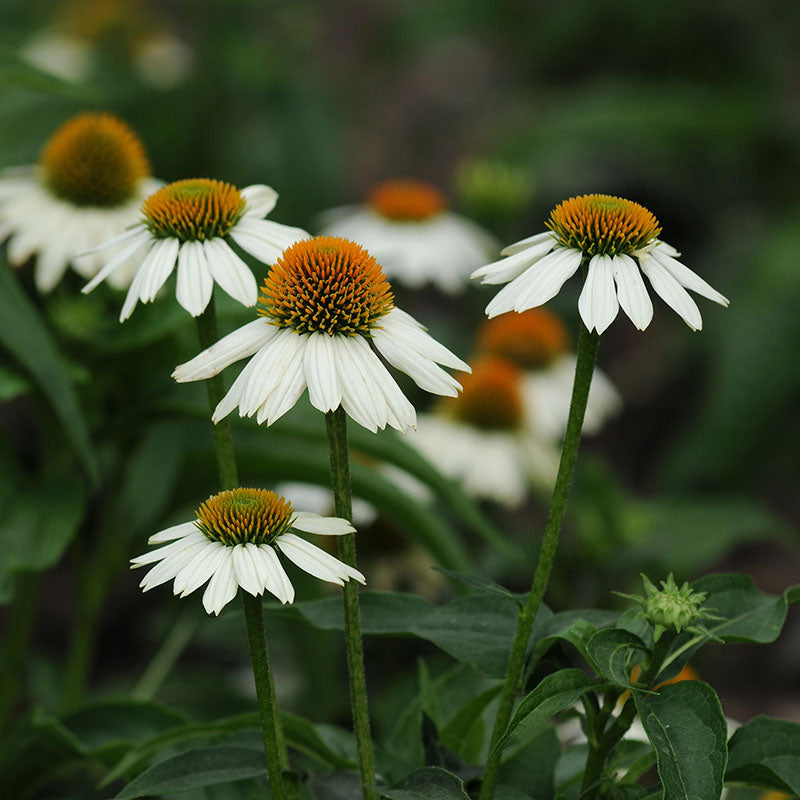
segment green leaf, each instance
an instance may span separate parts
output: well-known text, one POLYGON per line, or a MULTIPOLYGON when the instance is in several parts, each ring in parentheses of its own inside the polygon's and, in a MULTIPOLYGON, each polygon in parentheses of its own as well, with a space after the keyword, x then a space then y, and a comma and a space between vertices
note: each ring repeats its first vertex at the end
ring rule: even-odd
POLYGON ((166 759, 154 765, 139 775, 120 792, 116 795, 114 800, 120 800, 185 791, 198 788, 228 783, 242 779, 264 776, 266 771, 263 749, 219 746, 191 750, 166 759))
POLYGON ((729 742, 729 757, 726 775, 726 781, 778 790, 800 796, 800 724, 788 721, 759 716, 737 729, 729 742))
POLYGON ((631 671, 635 664, 640 663, 648 655, 648 649, 642 640, 634 634, 621 628, 607 628, 597 632, 586 644, 586 651, 591 664, 595 667, 599 674, 620 687, 631 688, 630 677, 631 671))
MULTIPOLYGON (((563 749, 554 725, 546 725, 520 747, 506 754, 499 770, 499 781, 503 784, 523 790, 535 798, 552 798, 555 790, 555 776, 556 766, 563 749)), ((497 796, 501 796, 499 784, 497 796)))
POLYGON ((602 628, 615 624, 619 616, 617 613, 591 609, 558 612, 543 620, 538 619, 534 630, 532 651, 529 659, 528 672, 529 674, 549 649, 560 641, 564 641, 572 645, 585 659, 589 660, 588 652, 586 648, 588 642, 597 632, 598 628, 602 628))
POLYGON ((492 687, 470 699, 459 711, 440 731, 441 740, 446 746, 469 763, 476 763, 479 759, 485 733, 482 715, 487 706, 501 693, 502 685, 492 687))
POLYGON ((756 588, 750 576, 741 574, 717 574, 704 577, 692 583, 693 591, 707 592, 708 596, 703 605, 717 616, 722 617, 722 621, 708 621, 707 626, 710 631, 727 642, 769 643, 776 640, 783 628, 790 599, 794 600, 796 587, 789 588, 782 595, 776 596, 763 593, 756 588))
POLYGON ((599 683, 581 670, 575 669, 564 669, 545 677, 521 702, 514 713, 507 729, 493 751, 495 755, 530 736, 553 716, 570 707, 586 692, 602 690, 608 685, 599 683))
POLYGON ((727 757, 727 725, 717 695, 708 684, 698 681, 684 681, 661 688, 659 694, 649 695, 634 692, 634 699, 643 727, 656 752, 658 769, 664 791, 664 800, 713 800, 721 795, 727 757))
MULTIPOLYGON (((402 634, 411 635, 428 640, 458 660, 472 664, 487 677, 504 678, 511 645, 516 627, 517 607, 510 599, 493 595, 475 595, 458 598, 443 606, 434 607, 418 596, 389 593, 364 591, 359 594, 362 617, 362 632, 369 634, 402 634)), ((344 629, 340 597, 298 603, 285 607, 268 603, 269 613, 303 617, 312 625, 325 629, 344 629)))
POLYGON ((376 787, 382 796, 391 800, 469 800, 461 779, 444 769, 437 767, 425 767, 410 774, 397 786, 391 789, 376 787))
POLYGON ((523 602, 521 598, 503 586, 489 579, 479 575, 466 574, 453 571, 438 567, 434 567, 434 570, 443 574, 472 588, 482 592, 496 594, 503 597, 509 598, 521 607, 523 602))
POLYGON ((20 286, 7 264, 3 261, 0 265, 0 318, 4 319, 0 330, 0 345, 9 351, 24 367, 36 381, 43 394, 47 397, 93 482, 97 481, 98 469, 95 455, 90 440, 87 424, 64 362, 48 330, 36 309, 20 286))

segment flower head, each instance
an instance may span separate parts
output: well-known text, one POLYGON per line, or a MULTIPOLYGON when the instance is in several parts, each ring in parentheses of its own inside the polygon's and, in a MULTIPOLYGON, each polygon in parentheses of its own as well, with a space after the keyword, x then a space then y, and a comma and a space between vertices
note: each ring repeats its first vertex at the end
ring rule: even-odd
POLYGON ((230 183, 206 178, 197 178, 172 182, 148 197, 142 205, 138 223, 125 233, 102 245, 97 249, 116 248, 98 274, 82 290, 88 293, 128 261, 133 262, 137 271, 128 291, 120 316, 122 322, 131 315, 138 301, 151 302, 177 266, 176 300, 193 316, 198 316, 207 308, 215 282, 229 295, 246 306, 254 306, 258 296, 257 282, 250 269, 229 245, 231 241, 264 263, 273 264, 285 247, 309 236, 305 231, 263 219, 273 208, 277 200, 277 193, 266 185, 253 185, 240 190, 230 183))
POLYGON ((559 317, 546 309, 534 309, 518 314, 505 314, 485 322, 479 332, 478 339, 478 347, 480 351, 507 359, 524 369, 535 370, 546 368, 570 350, 570 339, 565 325, 559 317))
POLYGON ((469 366, 428 335, 418 322, 395 306, 389 285, 374 259, 365 249, 348 240, 324 236, 289 246, 264 281, 258 319, 238 329, 175 370, 172 376, 180 383, 208 378, 241 358, 253 356, 216 408, 212 419, 217 422, 238 407, 240 416, 256 416, 258 422, 270 424, 292 408, 307 387, 312 405, 325 413, 341 406, 356 422, 373 431, 389 425, 404 432, 416 424, 415 411, 372 348, 376 349, 390 364, 409 375, 423 390, 454 397, 462 386, 438 365, 469 371, 469 366))
MULTIPOLYGON (((136 219, 139 203, 160 184, 149 177, 150 164, 140 138, 122 121, 110 113, 88 112, 77 115, 58 128, 45 145, 36 167, 6 172, 0 179, 0 240, 10 235, 8 254, 10 264, 18 266, 37 253, 35 280, 40 291, 49 291, 58 283, 69 265, 86 278, 94 275, 101 266, 102 257, 75 258, 80 254, 119 234, 136 219)), ((118 277, 123 285, 130 278, 130 265, 122 260, 118 277)))
POLYGON ((647 275, 653 289, 694 331, 702 328, 701 314, 686 288, 724 306, 728 305, 727 299, 676 259, 680 254, 672 247, 658 238, 661 228, 653 214, 637 203, 608 195, 591 194, 571 198, 555 206, 546 225, 550 230, 519 241, 502 251, 504 258, 473 271, 472 278, 481 277, 483 283, 508 283, 486 307, 489 318, 513 310, 519 312, 544 304, 555 296, 566 281, 585 263, 588 267, 578 306, 586 328, 601 333, 612 323, 621 307, 637 328, 644 331, 652 319, 653 307, 641 274, 647 275))
POLYGON ((389 276, 412 288, 431 283, 448 294, 464 290, 469 273, 496 249, 492 237, 470 221, 448 210, 445 196, 439 189, 423 181, 404 179, 383 181, 370 191, 363 206, 333 209, 324 216, 324 231, 329 234, 348 238, 367 248, 375 257, 389 276))
POLYGON ((209 614, 219 614, 223 607, 234 598, 239 587, 256 597, 268 591, 285 604, 293 602, 295 590, 278 557, 279 552, 303 570, 322 580, 340 585, 351 579, 366 582, 362 574, 299 536, 297 532, 337 536, 355 532, 349 522, 343 519, 296 511, 288 500, 273 491, 250 488, 239 488, 222 492, 209 498, 197 509, 194 521, 179 524, 156 534, 149 539, 150 544, 170 543, 131 560, 133 568, 155 563, 139 584, 146 591, 173 579, 173 594, 186 596, 208 582, 203 598, 204 607, 209 614))

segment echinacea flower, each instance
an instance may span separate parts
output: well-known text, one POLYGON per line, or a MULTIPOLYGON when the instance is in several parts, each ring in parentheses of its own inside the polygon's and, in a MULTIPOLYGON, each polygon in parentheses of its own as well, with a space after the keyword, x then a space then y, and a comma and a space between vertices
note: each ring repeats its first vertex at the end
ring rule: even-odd
POLYGON ((294 406, 307 387, 312 406, 326 413, 341 406, 356 422, 373 431, 388 425, 404 432, 416 422, 415 411, 374 350, 389 363, 410 376, 420 388, 439 395, 455 396, 462 386, 438 365, 469 371, 469 366, 426 333, 421 323, 395 306, 390 286, 375 258, 359 245, 343 239, 325 236, 298 242, 286 250, 271 269, 261 289, 259 319, 246 324, 175 370, 173 376, 178 383, 209 378, 238 360, 252 356, 213 413, 215 423, 238 407, 240 416, 256 416, 257 422, 271 424, 294 406))
MULTIPOLYGON (((101 268, 104 258, 95 254, 81 259, 75 257, 120 234, 136 220, 141 202, 161 184, 149 176, 150 165, 141 141, 125 123, 111 114, 90 112, 74 117, 58 128, 43 148, 38 165, 5 171, 0 177, 0 242, 8 237, 8 261, 13 266, 19 266, 36 255, 34 281, 40 292, 49 292, 59 282, 69 266, 85 278, 93 276, 101 268)), ((132 275, 126 258, 119 261, 118 285, 126 285, 132 275)))
POLYGON ((460 397, 442 400, 433 412, 420 415, 417 432, 409 439, 442 473, 459 481, 471 496, 492 500, 510 507, 518 505, 525 499, 530 483, 546 490, 552 489, 558 466, 559 452, 555 442, 536 436, 527 418, 523 392, 523 376, 518 367, 506 360, 494 357, 487 357, 473 363, 472 374, 462 377, 463 389, 460 397))
POLYGON ((390 278, 410 288, 417 288, 430 283, 448 294, 463 292, 471 272, 496 250, 497 246, 493 238, 479 226, 462 216, 448 211, 444 195, 433 186, 422 181, 403 179, 383 182, 371 191, 364 205, 333 209, 324 215, 324 233, 349 239, 358 243, 374 255, 390 278))
MULTIPOLYGON (((528 423, 538 436, 546 440, 560 441, 566 429, 576 365, 576 358, 570 347, 569 334, 562 320, 547 309, 537 308, 518 313, 507 313, 486 321, 479 331, 477 344, 478 352, 510 360, 522 370, 523 397, 526 408, 528 423)), ((621 397, 608 376, 596 367, 593 372, 582 429, 584 434, 598 433, 609 417, 619 412, 622 405, 621 397)))
POLYGON ((608 195, 590 194, 568 199, 554 208, 546 225, 550 230, 519 241, 502 250, 503 259, 479 268, 471 276, 490 284, 507 283, 486 307, 489 318, 514 310, 520 312, 546 303, 558 293, 564 283, 585 263, 588 267, 577 307, 587 329, 601 334, 616 317, 620 306, 638 330, 645 330, 653 317, 653 306, 641 274, 647 277, 654 291, 695 331, 703 328, 700 312, 686 288, 725 307, 730 302, 701 278, 677 260, 679 252, 658 237, 662 229, 654 215, 638 203, 608 195))
POLYGON ((140 586, 146 591, 173 579, 173 594, 184 597, 208 582, 203 598, 204 607, 209 614, 219 614, 223 607, 235 597, 239 587, 255 597, 269 591, 283 604, 294 602, 294 588, 279 559, 278 552, 304 571, 322 580, 340 585, 351 579, 366 583, 362 574, 299 536, 297 532, 337 536, 353 533, 355 529, 344 519, 296 511, 288 500, 273 491, 249 488, 238 488, 213 495, 196 510, 196 520, 175 525, 150 537, 149 544, 168 544, 131 560, 133 568, 155 563, 142 580, 140 586))
POLYGON ((84 293, 90 292, 129 259, 138 266, 120 313, 121 323, 131 315, 138 301, 152 302, 177 265, 176 300, 194 317, 201 315, 210 301, 215 282, 234 299, 248 307, 255 305, 258 295, 257 282, 250 269, 229 244, 230 240, 264 263, 271 264, 287 246, 309 235, 303 230, 263 219, 275 206, 278 195, 270 186, 252 185, 240 190, 226 182, 201 178, 177 181, 161 188, 142 203, 140 220, 129 230, 97 249, 116 247, 117 251, 83 289, 84 293))

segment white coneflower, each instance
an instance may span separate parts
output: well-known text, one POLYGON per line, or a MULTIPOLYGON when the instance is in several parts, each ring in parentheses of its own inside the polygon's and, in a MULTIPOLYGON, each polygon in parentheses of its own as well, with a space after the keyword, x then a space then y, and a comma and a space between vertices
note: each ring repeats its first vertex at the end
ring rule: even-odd
POLYGON ((342 407, 356 422, 373 431, 389 425, 402 431, 415 425, 416 413, 374 350, 393 366, 409 375, 421 388, 436 394, 455 396, 461 385, 438 365, 469 371, 468 365, 427 334, 422 324, 395 306, 390 287, 376 259, 358 244, 332 236, 300 241, 285 251, 270 271, 263 286, 258 319, 241 327, 175 370, 172 376, 180 382, 208 379, 239 359, 252 356, 212 415, 216 423, 237 407, 241 416, 256 416, 258 423, 272 423, 294 406, 307 387, 311 404, 324 413, 342 407))
POLYGON ((515 365, 505 359, 487 357, 474 363, 472 374, 464 376, 462 393, 458 398, 442 400, 434 412, 420 415, 418 430, 409 440, 443 473, 461 482, 468 493, 476 497, 492 500, 507 506, 516 506, 524 500, 531 484, 547 490, 552 488, 558 466, 559 452, 555 443, 537 436, 531 427, 527 418, 523 392, 523 374, 515 365))
POLYGON ((384 182, 372 189, 364 206, 353 206, 330 210, 323 218, 325 233, 346 238, 359 243, 372 253, 392 280, 413 289, 431 283, 443 292, 454 294, 465 290, 470 273, 498 249, 495 240, 479 226, 462 216, 448 211, 444 195, 433 186, 421 181, 403 179, 384 182))
MULTIPOLYGON (((90 112, 81 114, 69 120, 54 133, 42 151, 38 165, 8 170, 0 175, 0 242, 8 237, 8 261, 13 266, 19 266, 36 255, 35 282, 39 291, 48 292, 58 283, 69 265, 87 279, 100 269, 105 258, 96 254, 78 260, 74 257, 118 235, 137 220, 140 203, 161 184, 150 177, 150 165, 141 141, 125 123, 111 114, 90 112)), ((125 258, 119 261, 118 285, 125 286, 131 277, 130 262, 125 258)))
POLYGON ((264 263, 271 264, 287 246, 309 235, 303 230, 262 219, 275 207, 278 194, 266 185, 253 185, 240 190, 226 182, 201 178, 177 181, 161 188, 143 203, 139 220, 130 230, 98 248, 117 247, 117 251, 82 291, 88 293, 130 258, 138 267, 120 313, 120 321, 127 319, 132 313, 138 301, 151 302, 177 265, 176 300, 193 316, 198 316, 207 308, 215 282, 233 298, 246 306, 254 306, 258 296, 257 282, 250 269, 229 245, 228 238, 264 263))
POLYGON ((544 304, 555 296, 566 281, 586 262, 588 266, 578 305, 586 329, 602 333, 615 318, 620 306, 637 328, 644 331, 652 319, 653 307, 641 274, 647 275, 653 289, 694 331, 702 328, 700 311, 686 288, 726 307, 729 301, 706 282, 676 259, 680 254, 671 246, 657 238, 662 229, 654 215, 638 203, 609 195, 589 194, 563 201, 551 212, 546 231, 513 244, 502 251, 505 258, 480 268, 471 275, 489 284, 508 283, 486 307, 489 318, 512 310, 518 312, 544 304))
POLYGON ((139 584, 146 591, 173 579, 173 594, 186 596, 208 582, 203 598, 204 607, 209 614, 219 614, 223 607, 235 597, 239 587, 255 597, 269 591, 284 604, 294 602, 294 588, 278 557, 280 553, 306 572, 322 580, 340 585, 351 579, 366 583, 362 574, 299 536, 297 532, 339 536, 356 531, 346 520, 334 517, 323 517, 310 512, 296 512, 289 501, 274 491, 238 487, 212 496, 197 509, 195 520, 173 526, 150 537, 149 544, 168 544, 131 560, 133 568, 155 563, 139 584))
MULTIPOLYGON (((560 318, 546 309, 538 308, 519 313, 508 313, 486 321, 481 328, 478 337, 478 351, 507 359, 523 370, 523 394, 529 425, 542 439, 560 441, 566 428, 576 364, 575 354, 571 352, 568 332, 560 318)), ((620 395, 606 374, 596 368, 593 373, 583 424, 583 433, 589 434, 597 433, 611 416, 619 412, 622 402, 620 395)))

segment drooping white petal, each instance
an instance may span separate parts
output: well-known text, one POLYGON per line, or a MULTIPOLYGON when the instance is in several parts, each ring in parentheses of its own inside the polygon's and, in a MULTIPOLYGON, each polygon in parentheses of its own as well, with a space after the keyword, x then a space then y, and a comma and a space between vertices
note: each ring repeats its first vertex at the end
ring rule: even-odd
POLYGON ((267 220, 256 219, 252 216, 244 216, 231 230, 229 235, 240 247, 266 264, 274 264, 286 248, 300 240, 310 238, 309 234, 302 229, 283 225, 267 220))
POLYGON ((291 533, 286 533, 277 538, 276 545, 285 555, 299 567, 310 574, 321 579, 341 585, 345 580, 354 579, 362 584, 366 582, 362 573, 340 561, 328 553, 303 539, 291 533))
POLYGON ((550 231, 545 231, 523 239, 509 245, 502 250, 501 254, 505 256, 510 256, 530 248, 545 243, 551 241, 555 247, 556 240, 555 235, 550 231))
POLYGON ((144 233, 147 239, 151 238, 144 223, 138 223, 122 233, 95 246, 85 251, 86 254, 101 251, 108 248, 116 246, 136 237, 140 237, 144 233))
POLYGON ((259 318, 246 324, 227 335, 192 359, 176 367, 172 374, 173 379, 180 383, 205 379, 217 374, 228 366, 255 353, 277 335, 279 329, 275 326, 268 324, 265 319, 259 318))
POLYGON ((503 253, 506 257, 475 270, 471 275, 472 279, 480 277, 483 284, 499 284, 508 282, 519 276, 527 269, 549 253, 556 244, 549 235, 546 240, 512 254, 503 253))
POLYGON ((134 232, 128 232, 134 234, 134 237, 126 236, 126 240, 130 238, 133 239, 127 245, 111 256, 99 272, 80 290, 85 294, 90 292, 145 245, 149 244, 153 241, 149 233, 145 230, 140 229, 134 232))
POLYGON ((334 517, 326 517, 310 512, 296 512, 291 527, 294 529, 309 533, 320 535, 332 535, 337 536, 355 532, 355 528, 345 519, 334 517))
POLYGON ((259 546, 262 556, 263 562, 270 575, 269 583, 266 586, 267 590, 271 593, 283 604, 292 603, 295 595, 293 586, 289 578, 279 560, 277 554, 271 545, 264 544, 259 546))
POLYGON ((469 365, 428 334, 424 326, 413 317, 400 309, 395 307, 380 320, 380 326, 373 330, 373 335, 384 336, 380 333, 381 329, 388 335, 406 344, 428 359, 447 367, 467 372, 471 372, 469 365))
POLYGON ((347 414, 364 427, 374 432, 379 428, 384 428, 387 421, 387 408, 385 399, 379 389, 369 380, 362 362, 362 357, 358 342, 366 343, 360 336, 350 337, 343 335, 335 335, 333 345, 333 350, 338 378, 342 391, 342 406, 347 414))
POLYGON ((143 276, 140 292, 140 299, 145 302, 152 301, 174 269, 179 248, 179 241, 171 237, 160 240, 154 244, 151 251, 153 258, 147 262, 143 263, 141 269, 143 276))
POLYGON ((202 244, 197 241, 190 241, 182 244, 178 254, 178 264, 176 288, 176 298, 179 304, 193 316, 199 316, 206 308, 211 298, 214 282, 206 261, 205 253, 202 244))
POLYGON ((649 256, 660 264, 685 288, 693 291, 710 300, 726 307, 729 305, 729 300, 711 286, 699 276, 666 252, 664 247, 661 243, 650 251, 649 256))
POLYGON ((206 541, 205 536, 201 539, 187 537, 160 549, 171 551, 145 575, 140 584, 145 592, 175 577, 184 566, 194 560, 198 552, 203 549, 206 541))
POLYGON ((693 330, 702 330, 702 320, 700 312, 695 302, 671 273, 657 261, 651 257, 640 261, 640 265, 642 270, 648 278, 655 291, 686 323, 693 330))
POLYGON ((404 394, 394 379, 377 356, 365 341, 364 346, 360 346, 362 359, 362 365, 366 371, 366 380, 380 389, 386 404, 387 418, 387 423, 402 433, 406 433, 406 429, 416 427, 416 412, 414 407, 404 394))
POLYGON ((304 349, 308 336, 298 334, 290 329, 283 329, 255 355, 244 369, 248 371, 248 378, 239 403, 240 416, 252 416, 267 399, 279 383, 284 373, 294 361, 298 360, 302 363, 304 349))
POLYGON ((238 587, 234 572, 233 560, 230 547, 225 547, 226 551, 219 565, 211 578, 203 596, 203 605, 208 613, 218 615, 224 606, 235 597, 238 587))
POLYGON ((226 555, 226 547, 220 543, 208 540, 206 544, 200 548, 190 561, 182 567, 176 576, 173 585, 173 594, 184 597, 193 592, 208 580, 226 555))
POLYGON ((132 568, 134 568, 165 559, 166 558, 189 547, 208 541, 204 534, 195 527, 193 531, 161 547, 151 550, 144 554, 131 559, 132 568))
POLYGON ((203 243, 208 267, 215 282, 230 296, 247 307, 252 307, 258 299, 258 285, 251 270, 222 238, 212 238, 203 243))
POLYGON ((258 218, 262 218, 268 215, 275 206, 278 198, 278 194, 272 187, 262 184, 256 184, 243 188, 240 192, 246 202, 244 216, 252 216, 258 218))
POLYGON ((631 257, 624 255, 616 255, 613 259, 614 276, 617 287, 617 294, 620 306, 638 330, 645 330, 652 320, 653 314, 653 306, 637 264, 631 257))
MULTIPOLYGON (((253 554, 244 544, 237 544, 231 550, 231 554, 236 581, 246 591, 252 595, 256 596, 263 593, 265 586, 261 578, 261 564, 260 557, 258 566, 254 563, 253 554)), ((257 553, 257 547, 253 546, 257 553)))
POLYGON ((170 527, 155 534, 149 537, 148 544, 155 544, 170 541, 192 533, 197 531, 198 529, 194 522, 184 522, 170 527))
POLYGON ((610 324, 616 316, 619 308, 613 276, 613 264, 610 256, 600 255, 594 255, 590 261, 586 279, 578 303, 579 311, 584 323, 589 331, 596 329, 598 334, 602 333, 610 324))
POLYGON ((524 282, 520 287, 520 293, 514 304, 514 310, 520 312, 546 303, 556 295, 566 281, 577 271, 582 259, 582 253, 576 250, 559 248, 544 258, 517 280, 524 282))
POLYGON ((258 410, 256 419, 258 424, 262 424, 266 421, 268 425, 272 424, 296 404, 306 387, 306 382, 303 370, 303 358, 299 356, 290 361, 280 376, 278 383, 258 410))
POLYGON ((303 366, 305 380, 308 387, 309 397, 312 406, 323 412, 327 412, 333 410, 341 404, 341 389, 337 374, 333 350, 333 338, 325 333, 315 332, 309 335, 304 353, 303 366))

